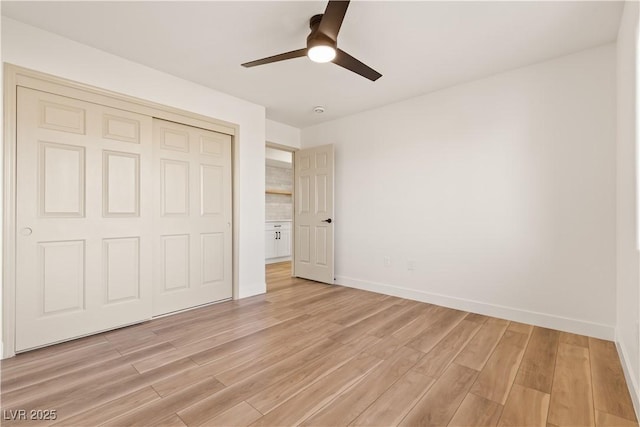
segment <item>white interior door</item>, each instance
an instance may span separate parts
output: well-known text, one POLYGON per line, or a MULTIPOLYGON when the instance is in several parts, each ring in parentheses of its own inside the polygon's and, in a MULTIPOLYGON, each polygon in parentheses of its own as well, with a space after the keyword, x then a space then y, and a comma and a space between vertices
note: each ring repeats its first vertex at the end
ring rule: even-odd
POLYGON ((325 283, 334 284, 334 225, 333 221, 334 207, 334 149, 333 144, 295 151, 295 205, 294 209, 295 243, 294 272, 295 276, 325 283))
POLYGON ((153 314, 159 315, 232 297, 232 211, 231 136, 162 120, 154 119, 154 199, 155 223, 157 228, 154 246, 154 291, 153 314))
POLYGON ((18 91, 17 153, 16 320, 16 350, 20 351, 140 321, 151 317, 152 214, 151 171, 152 121, 149 117, 21 87, 18 91))

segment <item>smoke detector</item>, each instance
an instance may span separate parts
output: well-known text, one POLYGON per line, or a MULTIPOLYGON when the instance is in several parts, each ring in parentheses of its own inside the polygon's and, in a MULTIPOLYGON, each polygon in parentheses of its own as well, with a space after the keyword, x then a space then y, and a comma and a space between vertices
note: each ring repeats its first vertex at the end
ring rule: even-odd
POLYGON ((315 107, 314 107, 313 111, 318 114, 324 113, 325 109, 323 106, 317 106, 315 107))

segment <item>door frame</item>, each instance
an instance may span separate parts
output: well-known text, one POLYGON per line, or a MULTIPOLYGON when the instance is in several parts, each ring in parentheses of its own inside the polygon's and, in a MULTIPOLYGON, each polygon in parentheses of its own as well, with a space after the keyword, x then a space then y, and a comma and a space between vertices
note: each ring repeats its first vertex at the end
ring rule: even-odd
MULTIPOLYGON (((291 242, 291 277, 295 277, 295 217, 294 213, 295 209, 295 200, 296 188, 295 177, 292 184, 292 215, 290 236, 291 242)), ((265 146, 268 148, 271 148, 292 153, 291 160, 292 173, 295 173, 295 153, 301 149, 297 148, 268 141, 267 141, 265 146)))
POLYGON ((17 86, 25 87, 69 97, 196 127, 227 134, 232 137, 231 163, 232 167, 232 216, 233 220, 232 235, 232 287, 233 299, 238 299, 239 213, 239 178, 239 125, 210 117, 77 82, 7 63, 3 67, 4 82, 3 119, 3 184, 2 211, 3 215, 2 234, 2 327, 1 358, 8 358, 15 355, 16 297, 16 195, 17 111, 17 86))

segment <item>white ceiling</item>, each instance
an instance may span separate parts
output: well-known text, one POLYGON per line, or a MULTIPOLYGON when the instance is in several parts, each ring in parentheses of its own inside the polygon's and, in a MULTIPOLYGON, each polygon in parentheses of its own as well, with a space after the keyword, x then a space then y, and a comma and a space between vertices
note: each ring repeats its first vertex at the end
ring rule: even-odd
POLYGON ((384 74, 377 82, 371 82, 334 64, 316 64, 303 58, 247 69, 239 65, 244 62, 304 47, 311 15, 323 12, 327 2, 259 1, 255 2, 21 2, 2 1, 2 14, 131 60, 265 106, 268 118, 301 128, 485 76, 615 41, 623 5, 619 2, 444 2, 353 1, 350 5, 338 39, 339 47, 384 74), (312 112, 315 105, 325 105, 326 113, 319 115, 312 112))

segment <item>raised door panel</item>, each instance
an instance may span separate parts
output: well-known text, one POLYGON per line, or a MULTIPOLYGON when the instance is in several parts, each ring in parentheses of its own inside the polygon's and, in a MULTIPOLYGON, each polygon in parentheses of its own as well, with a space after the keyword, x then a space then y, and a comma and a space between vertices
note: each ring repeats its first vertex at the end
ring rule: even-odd
POLYGON ((107 114, 103 114, 103 128, 102 133, 104 138, 137 144, 140 143, 140 123, 138 120, 107 114))
POLYGON ((311 168, 313 154, 311 154, 296 152, 296 168, 301 172, 306 172, 310 170, 311 168))
POLYGON ((311 176, 300 176, 298 181, 296 202, 297 208, 297 213, 300 215, 309 214, 311 210, 312 199, 311 184, 311 176))
POLYGON ((162 259, 163 287, 165 292, 184 289, 190 286, 190 235, 175 235, 173 236, 162 236, 162 259))
POLYGON ((217 134, 213 133, 209 133, 206 135, 200 135, 200 153, 210 156, 219 157, 223 157, 225 152, 225 146, 230 144, 231 138, 229 135, 217 134))
POLYGON ((295 234, 296 238, 296 263, 311 264, 311 252, 312 254, 311 245, 311 230, 309 225, 302 225, 298 226, 295 234))
POLYGON ((85 306, 85 240, 73 241, 47 242, 39 243, 38 276, 41 282, 42 315, 53 315, 73 311, 84 310, 85 306))
POLYGON ((188 131, 173 128, 171 129, 163 126, 159 129, 160 147, 167 150, 171 150, 185 152, 189 152, 189 135, 188 131))
POLYGON ((140 162, 139 155, 135 154, 107 151, 103 151, 103 213, 105 217, 114 216, 139 216, 140 194, 140 162))
POLYGON ((106 302, 107 304, 120 302, 133 299, 138 299, 140 296, 140 239, 136 237, 130 238, 103 239, 103 281, 106 292, 106 302))
POLYGON ((328 227, 324 226, 316 226, 315 229, 315 265, 326 267, 327 265, 329 257, 327 244, 328 242, 328 227))
POLYGON ((328 213, 328 205, 327 196, 329 192, 328 189, 328 177, 325 175, 316 175, 315 178, 315 196, 316 194, 315 212, 316 214, 327 215, 328 213))
POLYGON ((223 167, 210 165, 200 165, 201 211, 201 216, 214 215, 219 215, 224 213, 224 194, 225 190, 224 173, 223 167))
POLYGON ((72 105, 48 101, 42 99, 39 101, 40 107, 40 120, 39 127, 47 129, 80 134, 85 134, 85 109, 81 107, 72 105))
POLYGON ((85 212, 85 147, 47 142, 39 142, 39 195, 40 215, 44 217, 83 217, 85 212))
POLYGON ((225 279, 225 245, 223 233, 207 233, 201 235, 201 248, 202 270, 202 286, 210 286, 225 279))
POLYGON ((160 179, 161 187, 162 211, 162 216, 173 216, 180 215, 185 216, 189 214, 189 192, 190 188, 189 175, 189 162, 161 159, 161 175, 160 179))

